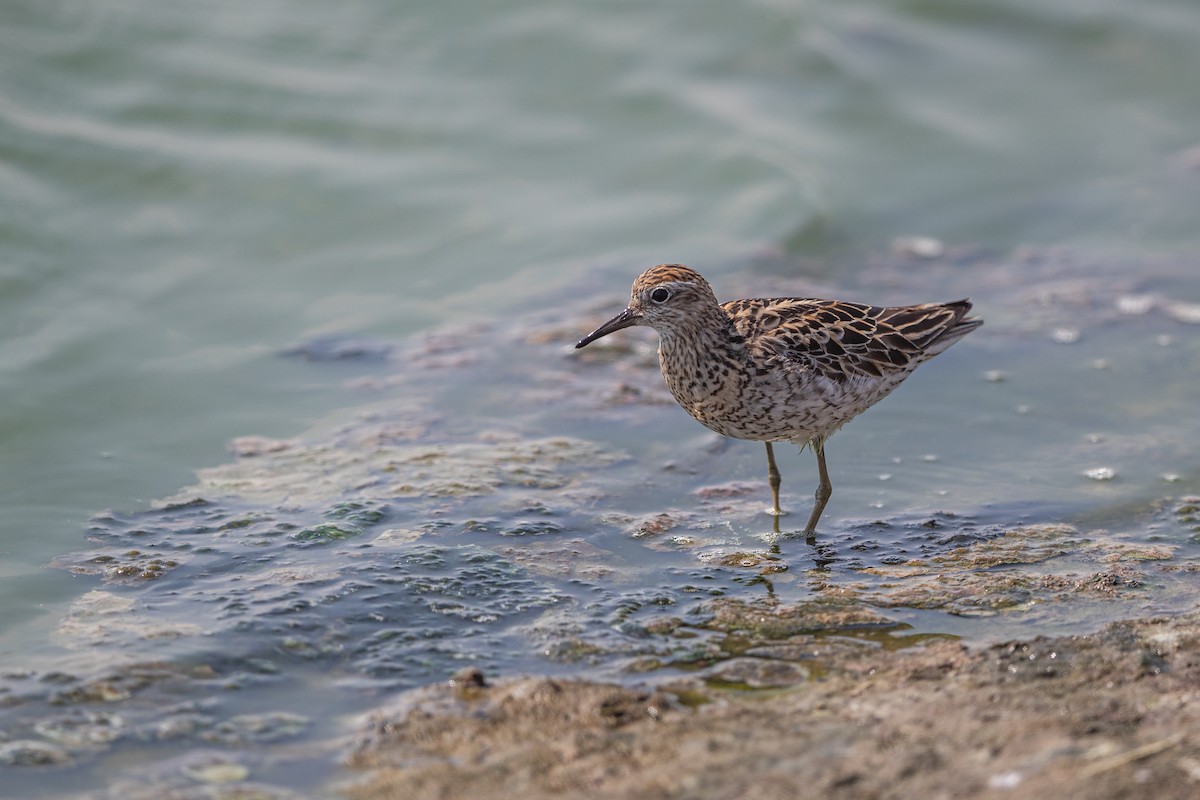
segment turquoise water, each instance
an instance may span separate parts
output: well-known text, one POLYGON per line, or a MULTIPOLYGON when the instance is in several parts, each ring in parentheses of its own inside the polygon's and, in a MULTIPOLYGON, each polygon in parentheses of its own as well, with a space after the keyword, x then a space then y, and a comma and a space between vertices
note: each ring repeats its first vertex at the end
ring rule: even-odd
MULTIPOLYGON (((600 316, 619 309, 631 278, 651 262, 682 261, 705 271, 724 297, 784 286, 897 302, 972 295, 988 325, 942 358, 829 451, 841 479, 934 452, 940 460, 866 487, 840 489, 829 513, 854 518, 947 490, 962 503, 1013 509, 1045 506, 1126 526, 1162 495, 1197 493, 1196 327, 1186 321, 1186 305, 1199 303, 1197 207, 1200 200, 1200 9, 1190 0, 927 2, 410 3, 222 2, 17 2, 0 6, 0 592, 0 662, 20 669, 64 659, 54 632, 73 601, 97 582, 46 565, 81 546, 88 519, 105 508, 132 514, 192 483, 194 471, 228 461, 227 442, 240 435, 291 437, 364 398, 354 386, 385 371, 370 359, 322 364, 279 355, 287 347, 337 333, 401 343, 448 325, 510 325, 560 305, 600 316), (932 235, 963 256, 942 267, 888 259, 895 238, 932 235), (1159 298, 1148 317, 1110 312, 1120 296, 1132 310, 1141 296, 1159 298), (1081 480, 1081 470, 1117 464, 1117 481, 1081 480), (928 410, 956 433, 931 440, 928 410), (1078 342, 1047 343, 1059 327, 1084 333, 1078 342), (1076 299, 1057 306, 1043 302, 1053 292, 1076 299)), ((703 431, 681 416, 653 416, 654 437, 623 420, 590 419, 586 410, 558 415, 547 434, 591 437, 657 464, 672 458, 672 441, 705 442, 703 431)), ((497 412, 523 356, 467 374, 454 400, 460 429, 497 412)), ((702 475, 706 481, 759 479, 761 447, 744 445, 702 475)), ((795 504, 808 500, 811 460, 788 454, 784 477, 795 504)), ((45 793, 90 785, 86 769, 46 784, 45 793)), ((537 407, 513 408, 536 428, 537 407)))

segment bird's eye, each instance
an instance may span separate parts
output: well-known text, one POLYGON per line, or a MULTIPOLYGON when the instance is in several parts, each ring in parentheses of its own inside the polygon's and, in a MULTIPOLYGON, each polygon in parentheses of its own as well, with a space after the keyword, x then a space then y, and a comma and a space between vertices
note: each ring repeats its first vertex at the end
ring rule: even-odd
POLYGON ((652 291, 650 295, 651 300, 657 303, 662 303, 669 299, 670 293, 667 289, 659 287, 652 291))

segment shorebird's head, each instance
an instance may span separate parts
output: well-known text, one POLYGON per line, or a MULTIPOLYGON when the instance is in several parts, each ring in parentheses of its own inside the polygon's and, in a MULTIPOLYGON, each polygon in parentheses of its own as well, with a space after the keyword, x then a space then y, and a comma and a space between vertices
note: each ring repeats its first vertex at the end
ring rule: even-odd
POLYGON ((595 340, 621 329, 637 325, 653 327, 662 336, 685 330, 704 318, 707 312, 718 307, 715 296, 709 284, 699 273, 681 264, 662 264, 646 270, 633 283, 630 305, 619 314, 579 341, 575 348, 581 348, 595 340))

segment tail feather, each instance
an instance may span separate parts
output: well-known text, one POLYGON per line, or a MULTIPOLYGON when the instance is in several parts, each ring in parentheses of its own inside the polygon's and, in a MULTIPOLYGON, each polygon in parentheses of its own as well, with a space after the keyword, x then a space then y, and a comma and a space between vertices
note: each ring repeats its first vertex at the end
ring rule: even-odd
POLYGON ((931 355, 936 355, 958 341, 971 332, 983 325, 983 320, 978 317, 972 317, 966 316, 972 308, 971 302, 967 299, 942 304, 940 306, 952 312, 953 316, 946 328, 926 345, 926 351, 931 355))

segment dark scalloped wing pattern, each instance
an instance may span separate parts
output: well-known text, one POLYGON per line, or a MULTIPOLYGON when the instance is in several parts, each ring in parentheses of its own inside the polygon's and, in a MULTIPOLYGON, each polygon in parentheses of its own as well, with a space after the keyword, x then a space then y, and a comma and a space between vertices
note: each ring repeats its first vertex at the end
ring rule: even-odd
POLYGON ((980 325, 981 320, 966 317, 972 306, 967 300, 898 307, 879 307, 841 301, 806 298, 758 298, 732 301, 722 305, 740 335, 763 354, 799 366, 806 366, 830 379, 841 380, 854 376, 879 377, 908 370, 944 349, 980 325))

